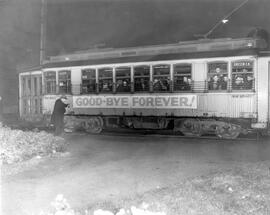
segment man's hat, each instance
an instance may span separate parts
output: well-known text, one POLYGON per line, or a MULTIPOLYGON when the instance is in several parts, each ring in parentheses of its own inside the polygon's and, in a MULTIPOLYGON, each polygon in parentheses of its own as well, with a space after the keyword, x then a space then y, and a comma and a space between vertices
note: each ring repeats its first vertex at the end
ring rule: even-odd
POLYGON ((62 99, 66 99, 68 98, 64 95, 63 95, 59 98, 62 99))

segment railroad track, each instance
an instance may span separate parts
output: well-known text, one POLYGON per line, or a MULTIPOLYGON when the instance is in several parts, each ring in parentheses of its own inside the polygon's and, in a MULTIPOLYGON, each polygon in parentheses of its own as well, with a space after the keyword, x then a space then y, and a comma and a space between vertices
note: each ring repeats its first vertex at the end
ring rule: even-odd
MULTIPOLYGON (((231 139, 222 139, 214 135, 204 135, 200 137, 186 136, 180 134, 176 134, 168 131, 156 132, 146 130, 146 131, 123 129, 119 130, 119 129, 116 131, 108 130, 104 130, 102 133, 98 134, 92 134, 81 131, 77 132, 72 132, 71 134, 79 135, 92 136, 110 136, 125 137, 129 136, 134 137, 154 137, 167 138, 196 139, 198 140, 203 139, 228 141, 232 141, 231 139)), ((236 139, 233 139, 233 141, 255 141, 259 140, 261 138, 258 134, 254 133, 255 134, 250 134, 246 136, 245 137, 241 136, 236 139)))

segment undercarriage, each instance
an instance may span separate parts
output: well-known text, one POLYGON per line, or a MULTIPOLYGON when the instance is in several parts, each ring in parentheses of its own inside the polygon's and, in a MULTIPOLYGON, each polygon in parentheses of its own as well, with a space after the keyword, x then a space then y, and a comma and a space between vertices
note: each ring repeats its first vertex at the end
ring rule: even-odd
POLYGON ((136 116, 65 116, 65 127, 71 129, 75 129, 80 128, 85 130, 86 132, 96 134, 101 133, 104 129, 108 128, 112 129, 123 128, 135 129, 156 130, 170 130, 177 134, 178 134, 190 137, 199 137, 205 135, 215 135, 219 138, 224 139, 235 139, 241 134, 246 134, 250 131, 247 126, 249 121, 248 119, 244 122, 240 120, 233 120, 218 118, 217 119, 211 118, 192 118, 160 117, 148 116, 150 117, 136 116))

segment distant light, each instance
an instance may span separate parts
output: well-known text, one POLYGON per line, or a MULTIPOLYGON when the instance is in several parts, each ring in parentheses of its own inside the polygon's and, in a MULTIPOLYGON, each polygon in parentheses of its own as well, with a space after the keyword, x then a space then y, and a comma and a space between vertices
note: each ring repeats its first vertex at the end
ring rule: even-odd
POLYGON ((67 57, 64 59, 67 61, 70 59, 67 57))
POLYGON ((223 19, 222 22, 224 24, 225 24, 230 20, 226 19, 223 19))
POLYGON ((250 41, 247 45, 248 47, 252 47, 253 45, 252 41, 251 43, 250 41))

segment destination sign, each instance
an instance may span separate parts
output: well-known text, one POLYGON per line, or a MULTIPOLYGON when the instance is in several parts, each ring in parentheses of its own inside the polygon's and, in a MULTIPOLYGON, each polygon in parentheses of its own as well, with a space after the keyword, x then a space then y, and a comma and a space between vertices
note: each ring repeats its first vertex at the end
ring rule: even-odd
POLYGON ((86 96, 73 96, 73 108, 158 108, 162 108, 167 109, 165 108, 179 109, 177 108, 184 109, 197 109, 197 95, 146 95, 134 96, 136 95, 128 96, 97 96, 93 95, 93 96, 88 95, 86 96))
POLYGON ((253 66, 253 62, 251 61, 241 61, 239 62, 233 62, 233 67, 252 67, 253 66))

